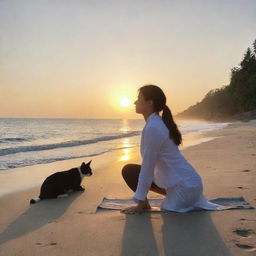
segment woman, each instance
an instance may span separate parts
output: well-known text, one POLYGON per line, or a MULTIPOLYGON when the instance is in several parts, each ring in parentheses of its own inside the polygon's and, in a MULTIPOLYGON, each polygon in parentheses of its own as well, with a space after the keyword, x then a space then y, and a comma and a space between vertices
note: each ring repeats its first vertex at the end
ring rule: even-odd
POLYGON ((134 103, 136 106, 136 113, 142 114, 146 122, 145 126, 142 132, 141 145, 142 165, 132 164, 128 164, 122 168, 122 174, 124 179, 127 184, 135 193, 133 198, 137 205, 132 207, 128 207, 120 212, 128 214, 140 213, 146 209, 150 209, 150 205, 147 199, 148 190, 150 190, 166 196, 162 203, 161 208, 168 211, 185 212, 197 209, 215 210, 218 206, 206 200, 202 193, 203 189, 201 178, 180 152, 178 147, 182 141, 182 137, 174 121, 170 110, 166 104, 166 98, 162 90, 158 87, 154 85, 145 85, 139 89, 138 99, 134 103), (158 114, 163 110, 162 119, 158 114))

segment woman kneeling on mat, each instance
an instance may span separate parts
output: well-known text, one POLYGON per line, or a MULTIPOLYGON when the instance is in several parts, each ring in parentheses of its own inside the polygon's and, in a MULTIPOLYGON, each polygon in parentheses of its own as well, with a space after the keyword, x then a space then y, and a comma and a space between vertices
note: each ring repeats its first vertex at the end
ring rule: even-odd
POLYGON ((150 209, 150 205, 147 199, 148 190, 150 190, 166 196, 161 205, 162 210, 181 212, 186 212, 199 209, 214 210, 219 206, 208 201, 203 195, 203 187, 201 178, 196 171, 181 153, 178 147, 182 141, 182 137, 173 118, 170 110, 166 104, 166 98, 164 92, 158 87, 154 85, 145 85, 139 89, 138 99, 134 103, 136 106, 136 113, 142 114, 146 122, 142 132, 140 149, 142 157, 142 165, 132 164, 128 164, 123 167, 122 172, 123 177, 128 186, 136 193, 133 198, 137 205, 129 207, 120 212, 128 214, 140 213, 146 209, 150 209), (162 111, 162 118, 158 113, 162 111))

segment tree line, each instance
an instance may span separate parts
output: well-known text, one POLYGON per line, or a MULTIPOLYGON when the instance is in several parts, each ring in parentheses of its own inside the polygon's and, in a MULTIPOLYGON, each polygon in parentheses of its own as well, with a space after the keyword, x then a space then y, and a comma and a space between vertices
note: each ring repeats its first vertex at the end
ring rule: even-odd
POLYGON ((175 115, 179 118, 200 118, 209 120, 214 119, 220 119, 232 117, 239 114, 250 111, 256 110, 256 39, 253 43, 252 48, 248 47, 244 56, 238 67, 234 67, 231 71, 231 76, 229 85, 224 86, 220 88, 210 90, 205 96, 202 101, 195 104, 191 106, 184 111, 175 115))

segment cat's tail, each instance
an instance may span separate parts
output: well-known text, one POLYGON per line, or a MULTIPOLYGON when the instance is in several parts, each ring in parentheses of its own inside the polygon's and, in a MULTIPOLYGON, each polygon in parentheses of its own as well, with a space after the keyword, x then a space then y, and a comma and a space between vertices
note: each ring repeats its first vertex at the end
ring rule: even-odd
POLYGON ((34 204, 40 201, 41 200, 39 196, 38 198, 34 198, 30 200, 30 204, 34 204))

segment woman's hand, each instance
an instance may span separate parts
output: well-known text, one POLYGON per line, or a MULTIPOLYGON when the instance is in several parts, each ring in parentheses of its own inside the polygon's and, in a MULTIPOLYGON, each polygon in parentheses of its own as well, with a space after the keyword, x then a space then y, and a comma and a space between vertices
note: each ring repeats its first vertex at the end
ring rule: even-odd
POLYGON ((143 212, 143 208, 138 205, 137 206, 133 206, 125 208, 126 209, 121 210, 121 213, 129 214, 133 214, 137 213, 141 214, 143 212))
POLYGON ((141 214, 145 209, 149 209, 151 208, 149 203, 147 199, 144 201, 139 201, 138 205, 136 206, 129 207, 122 210, 121 209, 121 213, 129 214, 133 214, 137 213, 141 214))

